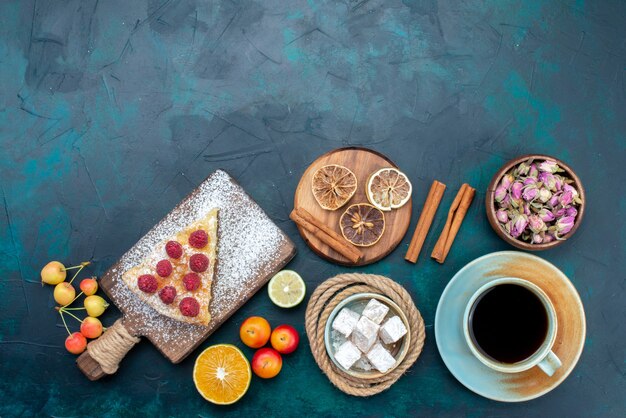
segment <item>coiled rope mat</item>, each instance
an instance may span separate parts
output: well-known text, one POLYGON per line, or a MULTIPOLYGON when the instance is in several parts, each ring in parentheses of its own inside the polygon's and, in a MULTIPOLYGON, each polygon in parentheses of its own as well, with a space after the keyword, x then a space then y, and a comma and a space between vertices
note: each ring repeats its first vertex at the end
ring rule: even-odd
POLYGON ((336 387, 348 394, 356 396, 369 396, 377 394, 387 389, 401 377, 414 363, 421 353, 425 338, 425 329, 424 322, 410 295, 402 286, 390 279, 379 275, 352 273, 347 273, 339 275, 327 280, 317 287, 311 296, 305 313, 305 327, 313 357, 322 371, 336 387), (333 309, 342 301, 350 295, 364 292, 379 293, 389 298, 396 303, 405 314, 408 320, 411 339, 411 345, 405 358, 395 369, 381 377, 367 380, 356 378, 345 373, 334 364, 327 353, 324 341, 325 325, 333 309))

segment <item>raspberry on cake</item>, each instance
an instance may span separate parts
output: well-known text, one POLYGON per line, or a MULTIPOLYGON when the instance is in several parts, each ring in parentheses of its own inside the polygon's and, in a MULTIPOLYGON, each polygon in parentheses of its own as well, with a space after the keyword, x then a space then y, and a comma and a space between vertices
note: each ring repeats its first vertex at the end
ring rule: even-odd
POLYGON ((172 286, 167 286, 163 287, 159 293, 159 296, 162 302, 166 304, 171 304, 174 300, 176 296, 177 292, 175 288, 172 286))
POLYGON ((196 273, 187 273, 183 278, 183 283, 185 287, 188 291, 193 291, 197 290, 200 286, 201 282, 200 276, 196 273))
POLYGON ((164 278, 169 276, 172 272, 172 265, 169 260, 162 260, 158 262, 156 267, 156 271, 159 276, 164 278))
POLYGON ((140 290, 146 293, 155 293, 158 287, 158 282, 154 276, 149 274, 145 274, 138 277, 137 281, 137 285, 140 290))
POLYGON ((193 254, 190 258, 189 262, 189 266, 192 271, 199 273, 206 271, 209 265, 209 260, 207 256, 203 254, 193 254))
POLYGON ((177 259, 178 259, 182 256, 183 252, 183 248, 181 244, 176 241, 168 241, 165 246, 167 255, 172 258, 177 259))
POLYGON ((200 308, 198 301, 192 297, 186 297, 181 300, 179 305, 179 309, 184 316, 191 317, 195 317, 199 314, 200 308))
POLYGON ((198 249, 203 248, 207 245, 208 241, 208 237, 207 233, 203 230, 198 230, 191 233, 188 241, 190 246, 191 246, 198 249))
POLYGON ((211 287, 214 280, 217 253, 218 209, 214 208, 195 221, 183 226, 171 236, 165 238, 154 247, 139 264, 122 273, 122 279, 133 293, 160 314, 185 323, 208 326, 211 319, 209 307, 211 300, 211 287))

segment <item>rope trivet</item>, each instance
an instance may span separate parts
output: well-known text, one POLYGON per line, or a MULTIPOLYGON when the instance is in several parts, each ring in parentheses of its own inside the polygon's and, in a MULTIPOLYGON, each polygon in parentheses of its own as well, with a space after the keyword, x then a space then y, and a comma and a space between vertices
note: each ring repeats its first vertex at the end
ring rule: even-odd
POLYGON ((424 344, 425 334, 424 322, 410 295, 402 286, 390 279, 379 275, 352 273, 346 273, 331 278, 319 285, 310 297, 305 316, 305 327, 314 359, 323 372, 336 387, 346 393, 357 396, 370 396, 381 392, 387 389, 401 377, 414 363, 421 353, 424 344), (393 370, 381 377, 367 380, 356 378, 345 373, 334 364, 327 353, 324 340, 324 336, 326 323, 333 309, 342 301, 350 295, 367 292, 383 294, 396 303, 405 314, 409 322, 410 344, 409 350, 403 361, 393 370))
POLYGON ((107 328, 106 332, 102 336, 88 344, 87 351, 92 358, 99 363, 103 371, 108 374, 112 374, 117 371, 120 361, 133 346, 140 341, 140 338, 131 335, 122 323, 122 319, 118 319, 112 326, 107 328))

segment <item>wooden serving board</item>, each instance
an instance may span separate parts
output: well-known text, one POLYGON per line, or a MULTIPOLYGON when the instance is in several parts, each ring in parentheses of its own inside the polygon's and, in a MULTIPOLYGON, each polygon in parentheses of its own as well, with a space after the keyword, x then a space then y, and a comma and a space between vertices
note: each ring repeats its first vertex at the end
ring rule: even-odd
MULTIPOLYGON (((399 168, 389 159, 380 153, 369 149, 357 147, 348 147, 334 150, 323 155, 313 162, 305 171, 296 189, 294 200, 294 208, 303 208, 341 235, 339 220, 346 208, 353 204, 360 203, 369 203, 365 193, 365 186, 370 174, 381 168, 388 167, 399 168), (333 211, 323 209, 316 201, 311 189, 311 182, 313 174, 321 167, 330 164, 336 164, 344 166, 351 170, 357 177, 358 187, 353 197, 342 207, 333 211)), ((406 233, 410 223, 412 204, 412 198, 405 205, 389 212, 384 212, 385 220, 385 232, 379 241, 371 247, 356 247, 363 253, 363 258, 359 262, 354 263, 335 251, 303 228, 298 225, 298 230, 305 241, 313 251, 324 258, 336 263, 349 266, 359 266, 373 263, 383 258, 396 248, 406 233)))
MULTIPOLYGON (((119 308, 123 315, 123 325, 132 335, 145 337, 153 343, 159 351, 173 363, 178 363, 187 356, 293 258, 296 251, 294 244, 232 178, 226 172, 219 170, 212 174, 145 235, 105 273, 99 281, 100 286, 112 302, 119 308), (159 245, 173 233, 182 230, 190 219, 199 218, 213 207, 218 207, 218 240, 216 273, 212 288, 212 299, 210 304, 211 320, 207 327, 183 323, 160 314, 139 299, 126 285, 121 278, 122 274, 150 253, 155 245, 159 245)), ((99 364, 86 351, 77 360, 79 367, 92 381, 105 375, 99 364)))

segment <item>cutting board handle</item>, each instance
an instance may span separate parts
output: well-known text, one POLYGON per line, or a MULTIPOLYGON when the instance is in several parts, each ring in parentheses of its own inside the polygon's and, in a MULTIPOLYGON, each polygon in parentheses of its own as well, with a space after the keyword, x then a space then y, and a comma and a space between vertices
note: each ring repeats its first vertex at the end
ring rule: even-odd
POLYGON ((90 342, 87 347, 87 350, 78 357, 77 364, 80 370, 92 381, 98 380, 106 375, 115 373, 119 367, 119 363, 133 346, 141 340, 129 330, 124 324, 123 319, 118 319, 112 326, 108 327, 104 333, 97 339, 90 342))

